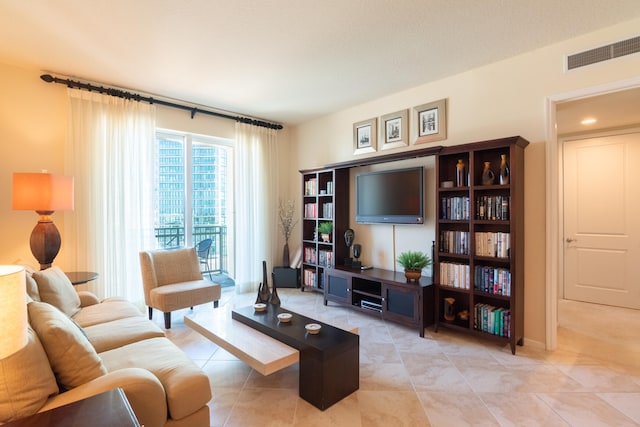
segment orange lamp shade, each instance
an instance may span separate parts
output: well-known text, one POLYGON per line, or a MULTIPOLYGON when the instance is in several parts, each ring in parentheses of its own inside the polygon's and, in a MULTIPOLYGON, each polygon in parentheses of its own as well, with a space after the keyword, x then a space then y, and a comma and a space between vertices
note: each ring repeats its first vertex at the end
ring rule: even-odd
POLYGON ((74 181, 73 177, 67 176, 55 175, 48 173, 13 173, 13 190, 12 205, 14 210, 54 211, 69 210, 73 210, 74 206, 74 181))

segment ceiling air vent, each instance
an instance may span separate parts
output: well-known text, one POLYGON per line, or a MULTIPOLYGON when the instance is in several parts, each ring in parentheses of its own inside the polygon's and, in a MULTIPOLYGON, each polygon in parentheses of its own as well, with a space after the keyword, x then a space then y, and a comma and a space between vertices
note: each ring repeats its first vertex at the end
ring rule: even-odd
POLYGON ((568 56, 567 59, 567 70, 570 70, 596 63, 631 54, 640 52, 640 36, 621 41, 568 56))

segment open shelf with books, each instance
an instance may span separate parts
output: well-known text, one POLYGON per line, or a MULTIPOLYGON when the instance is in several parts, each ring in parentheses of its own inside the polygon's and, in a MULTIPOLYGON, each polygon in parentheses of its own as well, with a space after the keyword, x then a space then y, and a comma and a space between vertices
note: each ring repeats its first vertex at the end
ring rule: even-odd
POLYGON ((302 213, 302 261, 301 290, 307 289, 322 292, 324 288, 324 269, 333 267, 337 263, 342 263, 347 254, 347 247, 339 241, 348 227, 349 189, 349 169, 316 169, 300 171, 302 175, 303 206, 302 213), (331 232, 323 238, 317 227, 325 223, 331 224, 331 232))
POLYGON ((434 257, 434 271, 436 287, 435 328, 449 327, 509 343, 512 353, 516 352, 516 345, 523 345, 524 321, 524 150, 529 142, 518 136, 469 144, 445 147, 437 154, 436 165, 438 212, 436 227, 437 242, 434 257))

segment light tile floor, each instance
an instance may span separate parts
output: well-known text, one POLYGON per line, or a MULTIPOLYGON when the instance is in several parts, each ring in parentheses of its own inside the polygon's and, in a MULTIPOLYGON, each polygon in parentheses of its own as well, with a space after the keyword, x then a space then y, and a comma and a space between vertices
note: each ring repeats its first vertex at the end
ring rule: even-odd
MULTIPOLYGON (((175 311, 172 330, 167 335, 192 358, 210 376, 213 398, 210 404, 211 426, 457 426, 640 426, 640 350, 636 341, 640 335, 640 312, 632 310, 621 310, 615 323, 602 324, 598 310, 612 309, 560 301, 559 349, 551 353, 531 346, 518 347, 514 357, 509 349, 491 342, 443 329, 436 333, 428 327, 422 339, 415 330, 332 304, 325 308, 320 294, 291 289, 278 289, 283 306, 316 319, 359 327, 361 339, 360 374, 360 389, 323 412, 298 397, 297 364, 266 378, 184 325, 182 318, 191 310, 175 311), (597 338, 611 335, 614 330, 616 342, 597 338), (625 335, 635 341, 625 346, 625 335)), ((233 287, 224 289, 221 303, 239 307, 253 304, 255 294, 235 295, 233 287)), ((162 316, 156 315, 156 322, 162 326, 162 316)), ((194 310, 210 310, 208 304, 194 310)))

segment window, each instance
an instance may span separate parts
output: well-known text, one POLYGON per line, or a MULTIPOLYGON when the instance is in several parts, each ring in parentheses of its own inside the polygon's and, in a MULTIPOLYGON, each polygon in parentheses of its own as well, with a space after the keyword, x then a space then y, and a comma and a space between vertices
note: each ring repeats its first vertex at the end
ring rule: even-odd
POLYGON ((155 232, 157 247, 162 248, 193 246, 206 239, 211 239, 213 243, 209 252, 207 262, 208 270, 215 272, 227 272, 228 267, 227 256, 230 252, 227 246, 227 236, 231 234, 232 223, 231 209, 232 169, 232 141, 223 139, 190 134, 165 131, 158 131, 156 135, 157 158, 155 192, 155 232))

